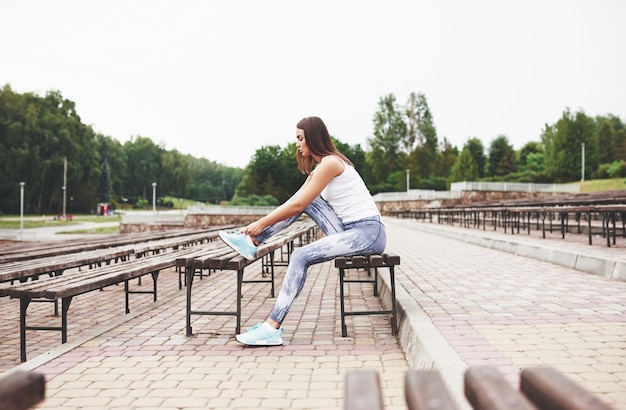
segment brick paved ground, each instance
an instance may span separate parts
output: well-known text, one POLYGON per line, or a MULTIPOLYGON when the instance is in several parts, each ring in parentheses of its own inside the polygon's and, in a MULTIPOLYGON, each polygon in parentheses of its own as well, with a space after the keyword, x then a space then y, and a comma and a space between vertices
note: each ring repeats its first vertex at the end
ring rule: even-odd
MULTIPOLYGON (((397 271, 399 299, 408 317, 404 318, 399 337, 391 336, 389 321, 385 316, 361 316, 348 318, 348 339, 340 336, 337 271, 328 263, 312 266, 305 289, 286 320, 285 346, 269 348, 246 348, 233 341, 234 319, 225 317, 198 317, 193 320, 194 337, 185 337, 185 294, 179 290, 175 270, 162 273, 159 279, 159 300, 153 305, 150 295, 131 295, 131 315, 123 315, 123 286, 114 287, 75 298, 69 312, 70 328, 69 343, 61 346, 59 333, 28 332, 29 361, 21 366, 45 373, 47 380, 47 399, 39 408, 124 408, 128 409, 207 408, 342 408, 343 378, 348 369, 375 368, 381 373, 386 408, 404 409, 403 377, 409 367, 429 365, 441 370, 455 394, 463 400, 457 384, 465 366, 495 365, 516 385, 520 367, 544 365, 556 367, 618 409, 626 409, 626 282, 586 274, 564 266, 468 243, 468 236, 479 235, 500 241, 537 244, 538 239, 426 224, 413 221, 386 219, 389 235, 389 251, 401 254, 402 264, 397 271)), ((19 364, 18 302, 4 298, 0 300, 0 372, 19 364)), ((219 272, 206 279, 194 281, 195 308, 232 308, 235 277, 230 272, 219 272)), ((267 284, 244 284, 243 326, 249 326, 263 319, 273 304, 267 284)), ((611 260, 626 261, 623 245, 612 248, 551 239, 540 242, 542 248, 566 249, 579 254, 591 254, 611 260)), ((353 305, 379 305, 368 286, 351 283, 349 302, 353 305)), ((29 308, 29 321, 54 319, 51 304, 35 304, 29 308)), ((141 286, 150 286, 150 279, 145 278, 141 286)), ((284 270, 279 270, 279 284, 284 270)))
MULTIPOLYGON (((407 362, 397 338, 391 335, 389 319, 385 316, 356 316, 349 324, 350 337, 343 338, 339 327, 337 291, 338 281, 337 271, 328 264, 320 264, 310 270, 307 288, 295 305, 286 322, 285 346, 270 348, 247 348, 234 341, 235 318, 200 316, 193 320, 194 337, 185 337, 185 292, 178 290, 177 274, 172 270, 161 274, 159 280, 159 301, 153 306, 150 295, 131 295, 131 316, 123 315, 123 285, 76 297, 70 309, 69 343, 60 347, 60 334, 48 332, 28 332, 29 358, 36 365, 38 361, 45 362, 35 369, 47 375, 47 399, 40 408, 186 408, 340 408, 342 404, 344 373, 351 369, 366 367, 381 371, 388 408, 402 408, 404 399, 402 387, 399 383, 407 369, 407 362), (81 339, 85 342, 58 355, 81 339), (98 335, 111 323, 117 323, 114 327, 98 335), (46 362, 48 356, 56 357, 46 362)), ((233 310, 235 277, 233 272, 218 272, 207 278, 194 280, 195 309, 233 310)), ((249 326, 263 320, 273 304, 267 284, 245 284, 244 289, 243 326, 249 326)), ((12 316, 15 320, 1 322, 3 357, 13 359, 3 365, 5 370, 19 362, 19 340, 17 336, 17 301, 0 300, 3 317, 12 316)), ((354 284, 350 286, 350 304, 354 306, 381 305, 371 294, 371 287, 354 284)), ((29 314, 29 320, 53 320, 51 304, 38 304, 29 314)), ((150 279, 144 279, 142 286, 150 286, 150 279)), ((260 269, 248 268, 252 275, 260 269)), ((279 282, 285 269, 280 269, 279 282)))

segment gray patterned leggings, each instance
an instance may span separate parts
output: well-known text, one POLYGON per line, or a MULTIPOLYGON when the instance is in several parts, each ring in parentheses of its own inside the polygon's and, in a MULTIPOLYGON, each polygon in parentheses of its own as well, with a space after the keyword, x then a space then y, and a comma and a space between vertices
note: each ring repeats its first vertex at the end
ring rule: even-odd
MULTIPOLYGON (((324 237, 316 241, 294 250, 291 256, 285 277, 274 307, 269 318, 277 322, 282 323, 293 303, 302 290, 305 282, 308 266, 333 259, 338 256, 348 256, 360 254, 369 254, 382 253, 386 246, 386 237, 385 228, 379 216, 368 217, 363 219, 343 224, 331 206, 320 197, 316 197, 303 212, 313 219, 324 233, 324 237)), ((290 225, 301 216, 297 215, 266 228, 256 239, 261 243, 276 233, 290 225)))

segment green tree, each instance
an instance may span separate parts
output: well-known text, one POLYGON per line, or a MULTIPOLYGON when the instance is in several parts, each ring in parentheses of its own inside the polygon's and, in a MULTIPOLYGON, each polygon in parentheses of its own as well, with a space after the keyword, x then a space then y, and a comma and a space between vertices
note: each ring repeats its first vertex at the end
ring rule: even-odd
POLYGON ((516 164, 515 153, 511 145, 509 149, 505 150, 496 170, 496 175, 503 176, 517 172, 518 168, 516 164))
POLYGON ((596 143, 594 138, 595 130, 595 122, 581 111, 573 115, 569 110, 565 110, 559 120, 554 125, 546 125, 541 137, 545 152, 546 168, 546 174, 556 182, 569 182, 581 179, 582 150, 581 145, 585 143, 585 174, 589 175, 598 167, 596 143))
POLYGON ((616 139, 614 133, 610 124, 608 121, 602 121, 599 126, 596 136, 597 143, 599 148, 598 153, 598 160, 600 164, 610 163, 617 159, 616 154, 616 139))
POLYGON ((100 134, 95 135, 97 153, 102 162, 106 162, 109 166, 109 177, 111 185, 111 193, 115 202, 122 203, 128 202, 128 193, 125 188, 124 183, 124 177, 127 171, 127 165, 126 154, 121 143, 111 137, 100 134))
POLYGON ((406 126, 407 131, 404 146, 410 162, 405 167, 411 169, 419 178, 424 179, 429 178, 435 172, 438 143, 437 135, 433 120, 425 95, 422 93, 411 93, 409 99, 405 108, 406 126))
POLYGON ((525 166, 526 170, 530 171, 539 172, 543 172, 545 169, 545 160, 543 152, 533 152, 527 154, 525 158, 525 166))
POLYGON ((406 136, 406 125, 403 119, 402 113, 396 102, 396 99, 393 93, 379 99, 379 109, 374 116, 374 126, 373 137, 368 140, 371 150, 370 154, 366 160, 371 171, 371 176, 374 184, 381 184, 394 172, 402 170, 405 155, 401 155, 400 149, 400 145, 406 136))
POLYGON ((253 156, 251 161, 244 171, 243 179, 236 189, 236 196, 241 197, 246 197, 254 195, 263 196, 269 195, 282 202, 289 198, 293 193, 290 189, 290 182, 294 177, 294 175, 299 174, 295 160, 295 150, 287 148, 289 152, 294 152, 294 156, 291 156, 291 166, 287 168, 283 149, 279 146, 275 145, 273 146, 265 146, 257 150, 253 156))
POLYGON ((532 154, 543 154, 543 148, 540 142, 531 141, 522 146, 517 153, 517 162, 521 168, 528 169, 529 164, 528 163, 528 156, 532 154))
POLYGON ((452 168, 459 154, 458 149, 454 146, 444 137, 441 148, 438 154, 437 159, 435 171, 436 177, 442 178, 447 180, 450 174, 452 168))
POLYGON ((98 196, 99 202, 106 203, 111 203, 111 197, 112 185, 110 175, 110 169, 107 159, 102 164, 102 171, 100 177, 100 182, 98 190, 98 196))
POLYGON ((152 184, 157 182, 157 188, 156 192, 158 196, 166 192, 159 185, 159 178, 161 170, 161 160, 164 149, 156 144, 149 137, 134 136, 129 141, 124 142, 124 149, 126 153, 127 165, 127 173, 125 176, 124 185, 132 198, 143 199, 151 199, 153 190, 152 184))
POLYGON ((227 167, 205 158, 195 158, 188 155, 189 171, 189 178, 190 182, 189 189, 188 198, 201 202, 208 203, 218 203, 222 201, 228 201, 233 197, 236 187, 242 179, 243 172, 240 168, 227 167))
POLYGON ((488 176, 502 176, 517 170, 517 164, 516 166, 513 147, 509 144, 508 137, 501 135, 494 139, 490 144, 488 160, 488 176))
POLYGON ((463 150, 468 150, 478 171, 478 178, 482 178, 485 176, 487 159, 485 155, 485 151, 484 146, 481 140, 475 137, 473 137, 468 139, 463 148, 463 150))
MULTIPOLYGON (((166 192, 170 195, 182 198, 187 198, 189 193, 189 188, 191 183, 190 176, 189 156, 186 156, 174 149, 168 151, 164 150, 161 155, 161 171, 159 176, 159 180, 162 192, 166 192)), ((218 181, 218 187, 220 185, 218 181)))
POLYGON ((457 158, 451 170, 449 180, 450 183, 464 181, 474 181, 478 180, 479 176, 478 168, 475 162, 472 154, 469 148, 466 147, 457 158))

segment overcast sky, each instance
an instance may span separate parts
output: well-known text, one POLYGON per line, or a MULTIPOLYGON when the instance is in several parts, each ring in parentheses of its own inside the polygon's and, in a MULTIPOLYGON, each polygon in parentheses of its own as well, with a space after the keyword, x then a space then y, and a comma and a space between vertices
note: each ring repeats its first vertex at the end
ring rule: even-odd
POLYGON ((545 124, 555 124, 566 108, 592 116, 614 114, 626 121, 626 1, 620 0, 413 0, 358 1, 186 0, 173 1, 139 0, 86 1, 82 0, 1 0, 0 5, 0 85, 9 84, 16 93, 58 91, 75 104, 82 121, 101 133, 123 142, 138 134, 166 147, 231 166, 245 166, 259 147, 270 145, 284 145, 295 140, 295 125, 302 117, 316 115, 325 120, 331 134, 350 145, 360 143, 365 150, 373 131, 372 119, 381 97, 392 93, 403 106, 412 92, 425 94, 439 135, 461 149, 469 137, 480 137, 486 148, 498 135, 505 135, 517 150, 528 141, 538 141, 545 124))

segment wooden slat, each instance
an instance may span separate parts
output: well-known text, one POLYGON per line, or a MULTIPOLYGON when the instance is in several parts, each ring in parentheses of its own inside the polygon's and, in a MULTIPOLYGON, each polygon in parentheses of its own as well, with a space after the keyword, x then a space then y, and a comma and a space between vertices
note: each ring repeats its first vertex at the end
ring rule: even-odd
POLYGON ((408 410, 454 410, 458 408, 445 386, 439 372, 435 371, 421 370, 410 370, 406 373, 405 380, 405 397, 408 410))
POLYGON ((15 370, 0 378, 0 410, 21 410, 31 408, 41 402, 45 399, 45 379, 42 373, 28 372, 21 370, 15 370))
POLYGON ((488 366, 470 367, 465 373, 465 384, 464 388, 466 397, 475 410, 528 410, 535 409, 531 402, 518 391, 514 389, 498 371, 494 367, 488 366))
POLYGON ((520 390, 527 397, 540 409, 596 410, 608 410, 612 408, 601 401, 589 392, 553 368, 546 367, 544 368, 526 368, 522 370, 520 381, 520 390))
POLYGON ((116 284, 148 274, 155 271, 159 271, 174 266, 177 256, 194 252, 193 248, 186 249, 135 259, 120 263, 48 278, 43 278, 37 281, 20 283, 0 289, 0 296, 10 296, 16 298, 27 296, 31 298, 45 298, 53 300, 69 296, 73 296, 116 284))
POLYGON ((379 375, 376 371, 367 369, 347 371, 345 378, 345 403, 344 408, 347 410, 376 410, 383 409, 383 405, 382 394, 379 375))

